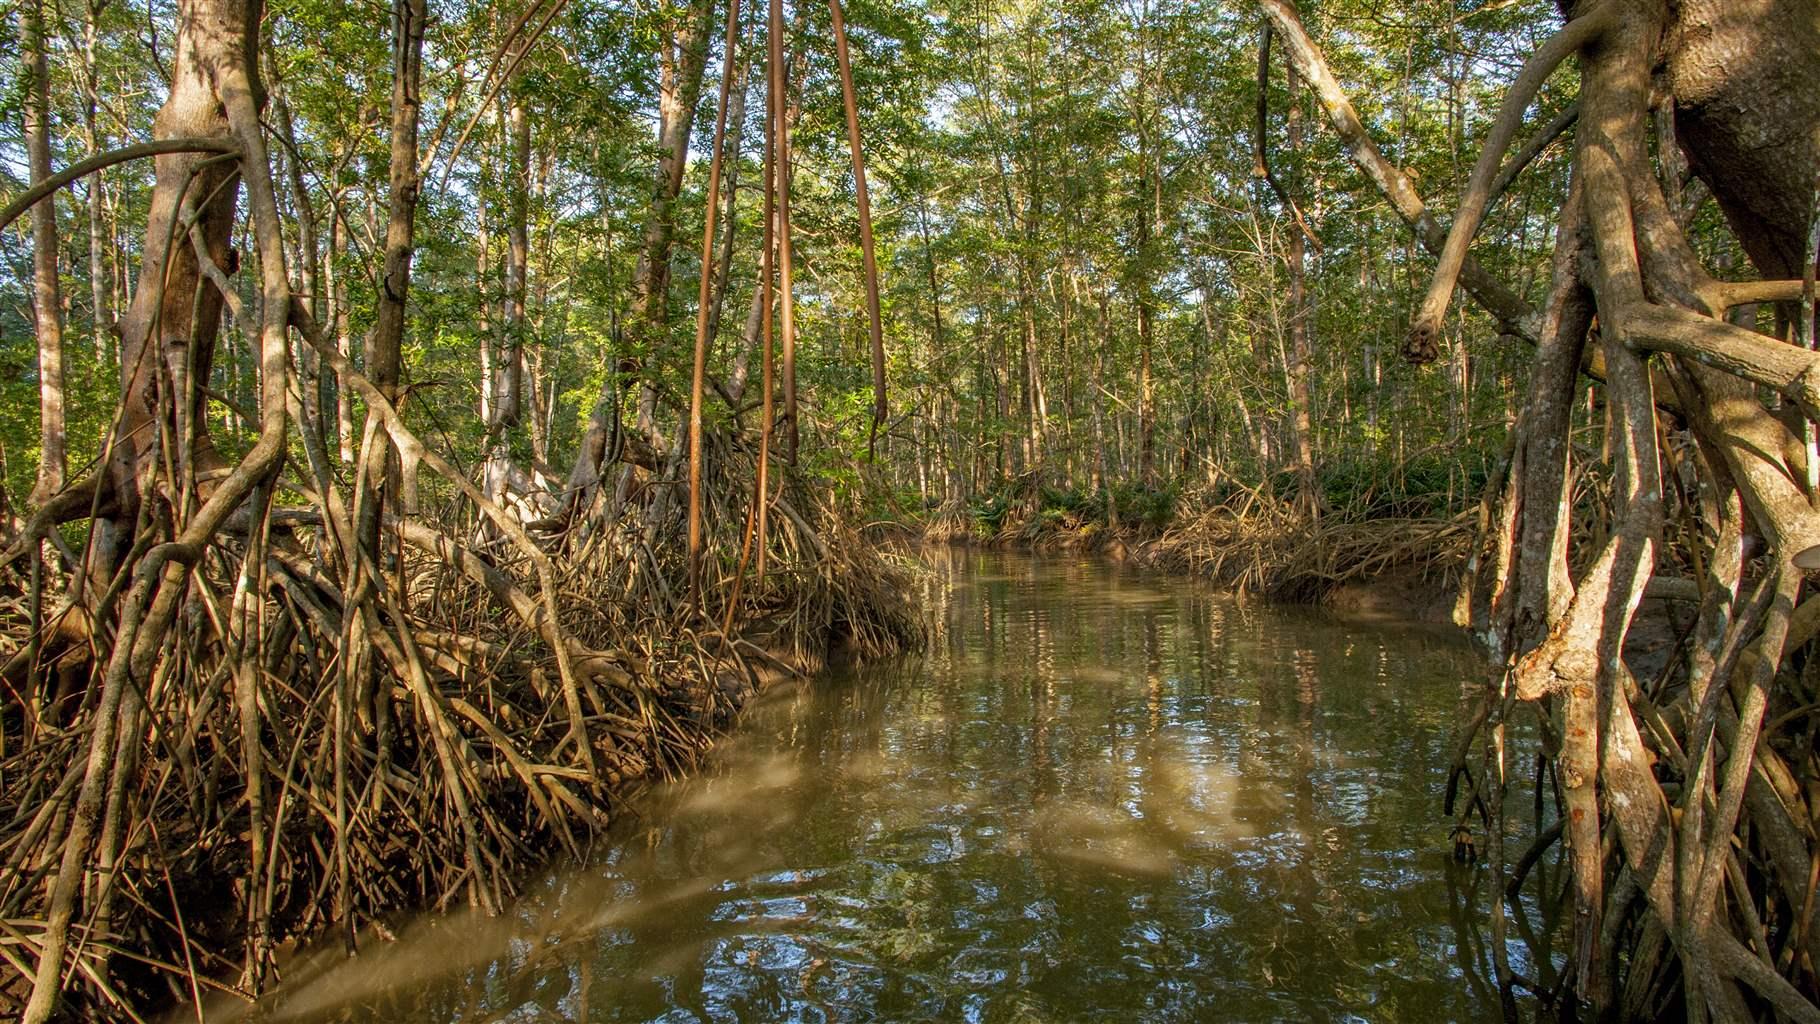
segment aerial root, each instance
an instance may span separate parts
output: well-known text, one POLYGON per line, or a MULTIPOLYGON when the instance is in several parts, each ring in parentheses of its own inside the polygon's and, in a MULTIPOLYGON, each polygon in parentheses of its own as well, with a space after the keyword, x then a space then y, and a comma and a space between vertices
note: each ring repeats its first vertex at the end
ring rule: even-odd
POLYGON ((1199 511, 1169 530, 1142 554, 1157 565, 1191 571, 1238 591, 1275 600, 1317 603, 1348 583, 1376 580, 1405 573, 1442 581, 1458 573, 1473 535, 1473 521, 1465 512, 1441 518, 1367 517, 1333 513, 1313 518, 1289 504, 1249 492, 1199 511))
MULTIPOLYGON (((14 969, 32 967, 58 921, 49 902, 80 816, 92 815, 67 906, 61 976, 70 1008, 99 1017, 129 1017, 136 1007, 217 986, 250 994, 270 977, 272 950, 288 938, 338 931, 417 905, 503 907, 529 869, 557 851, 579 856, 630 786, 691 769, 747 696, 777 674, 814 671, 834 648, 874 657, 919 644, 923 627, 900 568, 879 559, 836 514, 793 483, 771 497, 779 527, 766 540, 773 569, 761 583, 748 581, 735 608, 690 611, 677 599, 687 562, 680 502, 631 505, 582 559, 526 550, 523 531, 479 531, 454 511, 391 517, 379 525, 379 553, 359 545, 353 504, 332 478, 284 478, 313 497, 310 514, 262 503, 244 529, 221 530, 187 558, 139 572, 118 600, 127 614, 115 629, 37 644, 19 569, 5 570, 0 658, 31 661, 9 711, 0 777, 0 921, 9 921, 0 952, 14 969), (44 667, 76 653, 88 679, 60 696, 44 667), (731 635, 717 626, 730 609, 731 635)), ((720 432, 708 434, 706 600, 727 601, 752 464, 748 440, 720 432)), ((134 551, 170 550, 167 520, 146 518, 134 551)), ((412 442, 402 423, 368 434, 372 443, 412 442)))

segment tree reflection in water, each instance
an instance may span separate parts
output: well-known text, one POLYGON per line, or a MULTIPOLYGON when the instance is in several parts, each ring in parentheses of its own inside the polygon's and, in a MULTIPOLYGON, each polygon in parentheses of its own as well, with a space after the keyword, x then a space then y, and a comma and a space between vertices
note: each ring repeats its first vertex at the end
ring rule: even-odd
MULTIPOLYGON (((347 963, 301 958, 259 1014, 267 1021, 576 1020, 1103 1020, 1275 1019, 1470 1020, 1497 1012, 1485 912, 1491 881, 1479 867, 1452 863, 1439 810, 1454 697, 1476 663, 1456 639, 1424 630, 1342 624, 1315 612, 1244 605, 1191 582, 1134 575, 1093 561, 936 552, 923 587, 937 627, 927 655, 775 690, 762 699, 700 777, 646 796, 607 838, 593 864, 557 871, 497 920, 467 915, 417 922, 347 963)), ((1557 982, 1556 904, 1512 903, 1512 969, 1545 990, 1557 982)), ((1520 854, 1539 824, 1524 787, 1513 785, 1509 847, 1520 854)), ((1560 890, 1553 852, 1535 867, 1546 883, 1523 892, 1560 890)))

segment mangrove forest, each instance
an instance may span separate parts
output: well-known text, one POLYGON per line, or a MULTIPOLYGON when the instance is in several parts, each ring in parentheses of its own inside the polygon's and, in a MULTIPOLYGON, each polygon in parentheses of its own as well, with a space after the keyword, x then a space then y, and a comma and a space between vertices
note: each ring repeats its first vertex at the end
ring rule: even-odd
POLYGON ((24 1021, 1400 1021, 1820 1023, 1820 3, 1783 0, 3 0, 0 19, 0 1018, 24 1021))

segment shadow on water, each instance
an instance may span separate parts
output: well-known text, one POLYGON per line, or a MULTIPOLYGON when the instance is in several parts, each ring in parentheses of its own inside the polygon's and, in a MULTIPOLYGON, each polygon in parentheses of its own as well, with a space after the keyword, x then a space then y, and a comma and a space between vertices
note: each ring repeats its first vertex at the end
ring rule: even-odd
MULTIPOLYGON (((1484 871, 1450 861, 1439 805, 1452 710, 1478 663, 1454 638, 1415 629, 1340 624, 1316 612, 1246 606, 1189 581, 1138 576, 1093 561, 935 552, 925 590, 938 627, 928 653, 773 690, 757 702, 702 776, 649 794, 609 835, 591 864, 552 872, 506 914, 423 917, 349 961, 329 949, 295 959, 281 988, 259 1006, 210 1005, 211 1021, 683 1021, 1480 1020, 1497 1013, 1484 921, 1490 883, 1484 871)), ((1552 908, 1519 904, 1509 951, 1517 970, 1546 984, 1554 977, 1552 908)), ((1534 828, 1527 796, 1512 796, 1510 847, 1521 852, 1534 828)))

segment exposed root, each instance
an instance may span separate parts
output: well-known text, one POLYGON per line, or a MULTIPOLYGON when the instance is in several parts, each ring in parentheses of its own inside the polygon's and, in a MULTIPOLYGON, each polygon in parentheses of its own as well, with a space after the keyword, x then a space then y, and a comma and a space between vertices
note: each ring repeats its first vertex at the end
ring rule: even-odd
POLYGON ((1202 575, 1239 592, 1282 601, 1318 603, 1342 586, 1405 572, 1447 581, 1462 571, 1474 534, 1473 521, 1465 514, 1446 518, 1347 518, 1331 514, 1313 518, 1292 506, 1247 496, 1243 500, 1219 504, 1190 516, 1144 550, 1144 558, 1158 565, 1202 575))
MULTIPOLYGON (((222 534, 179 589, 174 627, 122 702, 87 896, 70 930, 70 1008, 99 1017, 190 994, 195 985, 235 975, 249 993, 261 982, 276 943, 420 905, 501 907, 530 866, 561 850, 579 855, 629 783, 688 770, 753 689, 781 672, 813 672, 832 650, 875 658, 920 642, 923 630, 902 569, 883 561, 794 487, 773 499, 780 513, 766 577, 743 588, 732 637, 720 635, 718 614, 693 617, 678 598, 688 559, 681 504, 652 491, 575 556, 545 559, 547 575, 514 543, 470 544, 459 518, 394 520, 383 528, 384 572, 347 574, 333 542, 342 495, 320 502, 328 516, 270 516, 249 535, 222 534), (557 650, 569 664, 578 705, 568 709, 557 650)), ((25 966, 36 956, 48 892, 86 763, 110 636, 40 643, 29 686, 6 696, 0 833, 0 913, 13 933, 6 947, 25 966)), ((745 442, 710 435, 711 552, 737 540, 743 485, 751 470, 745 442)), ((25 657, 34 628, 20 575, 7 579, 0 657, 25 657)), ((730 567, 706 584, 709 596, 729 593, 730 567)))

